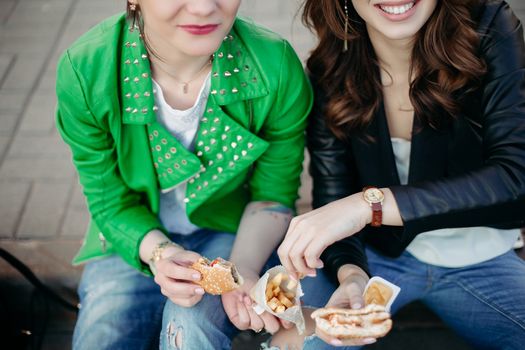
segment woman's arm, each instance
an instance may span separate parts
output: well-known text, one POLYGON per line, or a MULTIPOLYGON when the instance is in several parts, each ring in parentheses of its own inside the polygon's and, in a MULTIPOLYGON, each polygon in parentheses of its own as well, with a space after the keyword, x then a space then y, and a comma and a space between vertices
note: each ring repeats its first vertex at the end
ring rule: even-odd
MULTIPOLYGON (((521 25, 507 6, 500 9, 493 20, 489 21, 491 26, 488 34, 482 36, 481 52, 488 66, 488 73, 483 81, 482 100, 483 112, 481 128, 485 166, 465 174, 403 186, 394 186, 384 190, 386 195, 384 225, 403 226, 403 232, 395 237, 406 245, 419 233, 435 229, 450 227, 486 226, 510 223, 518 227, 524 225, 525 199, 525 48, 521 25)), ((318 256, 330 243, 359 232, 369 221, 366 213, 357 199, 351 200, 356 194, 331 203, 317 212, 307 213, 305 217, 292 220, 287 236, 280 249, 283 264, 302 273, 319 266, 318 256), (321 223, 329 223, 337 218, 340 225, 331 225, 322 227, 321 223), (312 228, 312 222, 316 222, 315 228, 323 232, 316 234, 312 228), (304 234, 309 231, 307 238, 304 234)), ((325 183, 320 183, 321 187, 331 185, 330 181, 335 181, 329 172, 338 166, 327 166, 329 160, 326 154, 322 160, 312 158, 312 164, 319 166, 319 178, 325 183)), ((336 267, 341 265, 345 259, 360 266, 360 262, 352 261, 359 253, 357 249, 347 255, 337 248, 337 254, 329 252, 328 259, 338 256, 336 267)), ((318 118, 313 118, 319 122, 311 126, 317 134, 313 134, 312 141, 327 145, 336 142, 333 137, 324 139, 318 118)), ((345 159, 333 160, 341 163, 345 159)))
MULTIPOLYGON (((84 91, 67 53, 62 58, 58 67, 57 92, 58 97, 57 120, 57 128, 66 142, 71 148, 74 163, 77 169, 82 186, 87 199, 90 212, 98 227, 104 232, 104 236, 112 243, 121 257, 131 265, 145 273, 150 273, 149 263, 153 252, 159 244, 170 240, 162 230, 162 226, 156 217, 145 204, 141 195, 131 190, 123 181, 118 172, 116 146, 107 126, 93 115, 84 98, 84 91)), ((190 306, 200 301, 205 291, 201 287, 193 283, 201 278, 198 272, 188 268, 189 263, 198 259, 199 255, 171 244, 161 251, 159 259, 155 264, 157 272, 155 280, 160 286, 162 293, 179 305, 190 306)))
POLYGON ((306 124, 306 119, 312 105, 312 93, 301 64, 293 50, 287 42, 283 41, 282 57, 280 57, 279 82, 272 106, 264 120, 264 124, 257 134, 270 144, 266 151, 259 157, 254 165, 249 183, 251 202, 246 208, 239 227, 236 240, 230 258, 238 267, 240 272, 245 278, 244 286, 236 292, 223 295, 223 306, 231 321, 240 329, 250 328, 256 330, 263 328, 270 332, 278 331, 279 323, 272 315, 265 313, 259 316, 253 312, 248 292, 257 281, 262 268, 283 237, 293 213, 294 204, 298 196, 304 151, 304 131, 306 124))
POLYGON ((272 202, 250 202, 246 208, 241 220, 234 245, 229 259, 244 269, 259 273, 269 257, 282 239, 285 232, 289 225, 293 213, 292 209, 286 207, 278 203, 272 202))
POLYGON ((71 148, 74 164, 78 172, 83 191, 87 199, 89 210, 93 219, 107 240, 111 242, 119 254, 127 262, 134 267, 149 274, 149 266, 140 259, 139 246, 142 239, 146 234, 154 230, 162 230, 162 226, 157 218, 144 203, 143 197, 126 186, 118 172, 116 149, 113 138, 110 133, 108 125, 93 114, 85 99, 85 87, 80 76, 75 69, 67 51, 60 59, 57 70, 57 92, 58 102, 56 116, 56 125, 63 139, 71 148))
POLYGON ((409 241, 418 233, 445 227, 489 226, 508 223, 516 227, 523 226, 525 218, 525 46, 521 24, 507 5, 487 7, 479 29, 481 33, 480 55, 485 60, 488 71, 483 80, 481 95, 481 116, 474 116, 479 123, 479 133, 482 139, 484 166, 465 174, 406 186, 396 186, 391 188, 399 207, 404 222, 405 240, 409 241))
MULTIPOLYGON (((350 143, 346 143, 336 138, 326 124, 323 110, 325 102, 325 96, 313 77, 312 82, 315 95, 314 105, 309 117, 309 124, 307 130, 307 144, 310 157, 310 165, 309 169, 313 182, 313 206, 316 210, 330 203, 343 199, 358 191, 357 176, 357 171, 353 157, 350 143)), ((368 267, 362 241, 357 237, 349 237, 343 241, 337 242, 328 246, 321 257, 324 263, 324 267, 333 281, 337 282, 337 274, 339 267, 345 264, 355 264, 368 273, 368 267)), ((291 273, 295 270, 292 261, 291 251, 293 244, 296 240, 304 243, 303 232, 299 230, 304 226, 308 229, 308 223, 303 220, 308 213, 293 220, 304 222, 298 230, 294 230, 295 234, 289 239, 288 235, 278 251, 282 263, 291 273)), ((320 267, 317 257, 313 257, 312 268, 306 268, 299 257, 295 257, 298 266, 302 266, 301 274, 311 274, 315 273, 314 267, 320 267)), ((318 237, 322 236, 325 228, 311 230, 310 235, 318 237)), ((337 223, 343 218, 348 218, 347 211, 338 216, 333 223, 337 223)), ((361 206, 363 215, 368 215, 369 208, 361 206)), ((369 220, 366 218, 356 220, 360 223, 364 224, 369 220)), ((317 222, 312 216, 308 222, 317 222)), ((356 211, 348 210, 348 212, 356 213, 356 211)))

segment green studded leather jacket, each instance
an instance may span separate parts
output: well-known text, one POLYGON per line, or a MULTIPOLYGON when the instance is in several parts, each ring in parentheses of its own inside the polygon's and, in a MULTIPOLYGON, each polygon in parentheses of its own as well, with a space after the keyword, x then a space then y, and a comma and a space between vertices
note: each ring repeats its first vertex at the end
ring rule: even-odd
POLYGON ((245 20, 237 19, 231 31, 215 54, 212 66, 211 91, 196 139, 194 153, 185 149, 156 120, 150 68, 146 49, 140 39, 138 29, 129 27, 124 15, 117 15, 99 24, 76 41, 60 58, 57 70, 57 129, 70 147, 92 218, 83 244, 73 263, 80 263, 92 258, 118 253, 131 265, 148 274, 150 269, 139 259, 139 245, 145 234, 154 229, 164 230, 158 218, 160 191, 167 191, 187 180, 186 210, 191 221, 200 227, 230 232, 235 232, 246 204, 250 201, 275 201, 292 208, 297 199, 304 145, 304 128, 312 101, 311 89, 297 56, 286 41, 271 32, 245 20))

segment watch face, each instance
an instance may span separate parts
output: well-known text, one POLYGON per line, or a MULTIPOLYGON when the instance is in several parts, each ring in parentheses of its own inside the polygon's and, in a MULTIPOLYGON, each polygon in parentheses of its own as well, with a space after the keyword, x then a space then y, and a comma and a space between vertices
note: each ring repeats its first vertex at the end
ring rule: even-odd
POLYGON ((366 200, 371 203, 378 203, 383 201, 384 199, 384 195, 382 191, 377 188, 369 188, 363 193, 365 200, 366 200))

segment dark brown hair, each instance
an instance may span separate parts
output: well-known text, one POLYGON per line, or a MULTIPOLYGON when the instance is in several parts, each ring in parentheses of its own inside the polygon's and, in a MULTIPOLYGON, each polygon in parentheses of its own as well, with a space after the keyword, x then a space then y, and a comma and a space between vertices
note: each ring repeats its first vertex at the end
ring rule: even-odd
MULTIPOLYGON (((319 37, 319 42, 307 62, 309 72, 327 97, 324 111, 328 125, 337 137, 343 139, 347 137, 350 131, 363 130, 371 121, 382 100, 382 86, 379 73, 379 64, 376 57, 364 23, 348 0, 348 32, 345 34, 345 23, 344 0, 304 0, 303 22, 319 37), (343 42, 348 39, 348 51, 343 53, 343 42)), ((412 55, 411 70, 410 98, 416 117, 426 124, 436 129, 446 124, 460 109, 459 91, 473 90, 478 86, 486 70, 485 64, 477 55, 479 37, 475 30, 470 12, 477 0, 439 0, 433 14, 416 36, 412 55)))

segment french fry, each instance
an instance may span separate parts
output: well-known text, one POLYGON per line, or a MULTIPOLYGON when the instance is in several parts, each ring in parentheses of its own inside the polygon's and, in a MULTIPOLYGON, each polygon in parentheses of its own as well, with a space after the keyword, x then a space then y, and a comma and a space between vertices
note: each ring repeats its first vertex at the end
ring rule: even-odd
POLYGON ((288 299, 293 300, 295 297, 295 293, 289 292, 285 292, 284 294, 288 299))
POLYGON ((292 279, 290 279, 286 286, 287 289, 290 290, 295 290, 295 289, 297 286, 297 281, 296 281, 292 279))
POLYGON ((273 292, 270 285, 266 288, 266 290, 265 294, 266 298, 267 301, 273 298, 274 294, 273 296, 273 292))
POLYGON ((284 294, 280 294, 278 298, 281 303, 287 308, 292 307, 293 305, 293 304, 284 294))
POLYGON ((281 283, 283 278, 283 273, 281 272, 277 274, 272 278, 271 283, 275 286, 280 286, 281 283))
POLYGON ((276 313, 284 312, 287 308, 293 307, 295 298, 295 290, 297 286, 297 281, 289 279, 288 275, 281 272, 276 274, 272 279, 268 280, 265 292, 266 301, 268 306, 276 313))
POLYGON ((273 297, 272 299, 267 302, 268 306, 274 311, 280 306, 281 306, 280 302, 277 298, 273 297))
POLYGON ((277 310, 273 310, 277 313, 281 313, 285 311, 286 309, 287 308, 283 305, 279 305, 276 309, 277 310))

